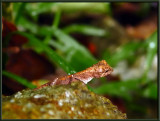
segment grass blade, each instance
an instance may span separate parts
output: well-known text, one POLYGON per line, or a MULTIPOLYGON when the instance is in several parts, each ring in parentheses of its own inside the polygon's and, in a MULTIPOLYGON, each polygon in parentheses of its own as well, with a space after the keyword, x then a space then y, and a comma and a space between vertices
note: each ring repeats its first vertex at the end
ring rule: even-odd
POLYGON ((53 23, 53 27, 57 28, 59 24, 60 21, 61 11, 57 11, 55 14, 55 18, 53 23))
POLYGON ((151 66, 153 59, 157 52, 157 45, 158 47, 157 42, 157 30, 156 32, 152 34, 152 36, 147 39, 147 58, 145 64, 146 69, 145 67, 145 73, 147 74, 151 66))
POLYGON ((6 71, 2 71, 2 75, 3 75, 15 80, 16 81, 25 86, 32 89, 35 88, 36 88, 36 86, 32 84, 32 83, 25 79, 10 72, 6 71))
POLYGON ((104 29, 97 28, 92 26, 86 25, 81 25, 73 24, 75 25, 71 25, 66 27, 62 29, 65 33, 70 34, 68 33, 73 33, 74 32, 83 34, 87 35, 96 36, 104 36, 108 34, 104 29))
POLYGON ((22 15, 22 13, 24 10, 26 3, 22 3, 20 4, 15 17, 15 23, 18 23, 19 19, 22 15))

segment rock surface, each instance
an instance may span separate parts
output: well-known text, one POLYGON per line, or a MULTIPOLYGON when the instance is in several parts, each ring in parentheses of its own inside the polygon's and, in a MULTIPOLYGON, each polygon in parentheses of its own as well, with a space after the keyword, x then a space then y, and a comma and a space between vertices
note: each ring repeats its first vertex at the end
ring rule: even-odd
POLYGON ((98 95, 88 90, 87 86, 84 83, 80 82, 75 82, 68 85, 58 85, 45 87, 41 89, 37 90, 33 90, 29 89, 19 92, 14 95, 10 96, 3 96, 2 99, 2 119, 126 119, 126 114, 121 113, 117 108, 116 106, 112 104, 110 100, 104 97, 98 95))

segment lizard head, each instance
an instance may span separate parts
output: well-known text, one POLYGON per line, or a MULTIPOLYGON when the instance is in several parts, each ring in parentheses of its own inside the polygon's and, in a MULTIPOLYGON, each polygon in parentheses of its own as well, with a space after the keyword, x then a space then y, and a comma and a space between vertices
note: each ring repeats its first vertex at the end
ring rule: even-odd
POLYGON ((90 68, 90 73, 91 71, 93 75, 96 79, 97 78, 103 77, 109 75, 112 71, 113 73, 113 71, 112 67, 109 66, 105 60, 101 60, 103 61, 100 61, 96 64, 91 67, 90 68))

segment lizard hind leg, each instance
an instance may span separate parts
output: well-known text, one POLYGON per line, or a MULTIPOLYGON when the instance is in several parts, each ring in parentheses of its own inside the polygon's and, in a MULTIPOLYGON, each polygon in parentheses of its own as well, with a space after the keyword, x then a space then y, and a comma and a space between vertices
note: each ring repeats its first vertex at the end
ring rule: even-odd
POLYGON ((56 85, 58 78, 54 79, 54 80, 50 82, 49 86, 56 85))
POLYGON ((50 81, 49 82, 42 85, 32 90, 40 89, 44 87, 49 86, 55 85, 58 79, 59 78, 54 79, 56 80, 50 81))

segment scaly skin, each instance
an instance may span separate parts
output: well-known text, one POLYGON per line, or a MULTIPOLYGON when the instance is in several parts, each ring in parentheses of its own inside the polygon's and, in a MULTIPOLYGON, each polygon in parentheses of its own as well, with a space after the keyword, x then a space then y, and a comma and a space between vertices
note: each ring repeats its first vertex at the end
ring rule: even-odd
POLYGON ((34 89, 39 89, 44 87, 47 86, 58 85, 62 84, 66 85, 72 82, 77 81, 81 81, 85 83, 86 84, 91 80, 94 78, 98 78, 106 76, 110 74, 113 70, 107 63, 105 60, 101 60, 103 61, 100 61, 96 64, 82 71, 78 72, 74 74, 68 75, 63 77, 57 78, 56 79, 45 84, 40 86, 40 87, 34 89))

